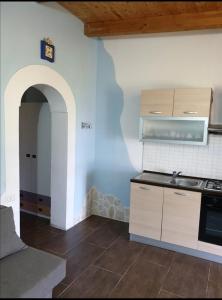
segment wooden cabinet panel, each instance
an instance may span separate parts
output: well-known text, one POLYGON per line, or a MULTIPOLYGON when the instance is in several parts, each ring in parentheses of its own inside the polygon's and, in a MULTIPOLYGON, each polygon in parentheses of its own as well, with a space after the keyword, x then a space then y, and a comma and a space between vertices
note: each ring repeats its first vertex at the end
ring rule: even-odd
POLYGON ((21 210, 22 209, 26 210, 24 211, 29 211, 33 213, 37 213, 38 211, 36 203, 34 202, 21 200, 20 203, 21 210))
POLYGON ((161 90, 143 90, 141 96, 141 108, 140 115, 143 116, 172 116, 173 109, 174 89, 163 89, 161 90))
POLYGON ((20 191, 20 207, 27 212, 35 213, 37 215, 50 216, 51 201, 50 197, 33 193, 25 191, 20 191))
POLYGON ((46 216, 50 216, 50 207, 48 207, 44 205, 38 203, 37 208, 38 206, 37 210, 38 214, 45 215, 46 216))
POLYGON ((174 103, 173 116, 200 117, 209 117, 210 114, 211 98, 212 91, 211 88, 185 88, 183 89, 175 89, 174 99, 174 103))
POLYGON ((196 249, 198 240, 199 221, 200 209, 201 197, 201 193, 182 190, 166 188, 164 188, 163 220, 162 225, 162 231, 161 240, 167 242, 179 245, 196 249))
POLYGON ((212 244, 199 241, 198 242, 198 250, 203 251, 217 255, 218 255, 222 256, 222 246, 212 244))
POLYGON ((131 183, 131 193, 130 208, 130 212, 129 233, 135 234, 155 239, 160 240, 161 232, 162 213, 163 197, 163 188, 149 185, 135 183, 131 183))

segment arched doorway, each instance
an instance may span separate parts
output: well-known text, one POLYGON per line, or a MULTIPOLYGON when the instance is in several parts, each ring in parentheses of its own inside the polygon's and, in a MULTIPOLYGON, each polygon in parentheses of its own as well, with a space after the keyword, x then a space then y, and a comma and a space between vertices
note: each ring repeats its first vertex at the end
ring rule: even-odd
POLYGON ((20 201, 19 196, 19 108, 21 104, 22 96, 27 89, 32 86, 40 90, 46 97, 49 103, 51 114, 51 197, 51 225, 66 230, 75 225, 74 206, 75 163, 75 126, 76 118, 75 99, 69 86, 62 76, 52 69, 46 66, 38 65, 30 65, 16 72, 7 85, 5 92, 5 153, 6 185, 5 199, 1 204, 13 207, 17 234, 19 234, 20 217, 19 212, 20 208, 19 205, 20 201))

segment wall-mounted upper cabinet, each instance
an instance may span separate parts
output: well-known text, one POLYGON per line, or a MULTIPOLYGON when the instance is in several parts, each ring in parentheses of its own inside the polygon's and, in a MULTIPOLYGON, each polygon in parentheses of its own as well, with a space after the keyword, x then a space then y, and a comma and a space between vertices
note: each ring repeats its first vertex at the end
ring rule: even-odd
POLYGON ((141 116, 172 116, 173 109, 174 89, 164 89, 160 90, 146 90, 142 91, 141 100, 141 116))
POLYGON ((187 116, 194 117, 209 117, 210 115, 210 110, 211 106, 212 92, 211 88, 193 88, 185 89, 180 88, 182 89, 175 89, 174 100, 173 116, 183 117, 187 116))
POLYGON ((180 89, 171 89, 149 90, 143 90, 141 96, 141 116, 152 116, 156 115, 161 116, 190 117, 209 117, 210 113, 212 98, 212 88, 182 88, 180 89))

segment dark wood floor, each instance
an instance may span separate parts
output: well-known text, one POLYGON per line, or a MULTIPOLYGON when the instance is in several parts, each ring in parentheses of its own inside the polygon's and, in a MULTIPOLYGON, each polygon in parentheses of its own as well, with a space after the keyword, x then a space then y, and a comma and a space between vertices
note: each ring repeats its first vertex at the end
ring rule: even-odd
POLYGON ((51 227, 46 219, 38 218, 21 212, 21 237, 26 244, 52 253, 67 259, 67 276, 53 291, 53 297, 64 298, 139 298, 139 297, 146 298, 202 298, 222 298, 222 265, 179 253, 137 243, 128 241, 128 224, 96 216, 92 216, 72 228, 66 232, 51 227))

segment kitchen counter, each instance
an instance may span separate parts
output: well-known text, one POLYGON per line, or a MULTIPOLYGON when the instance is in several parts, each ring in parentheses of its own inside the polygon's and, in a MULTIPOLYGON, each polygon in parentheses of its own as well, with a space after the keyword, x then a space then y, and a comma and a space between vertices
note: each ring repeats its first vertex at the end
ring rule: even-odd
POLYGON ((216 231, 220 232, 220 226, 222 190, 208 190, 213 187, 217 188, 217 183, 215 186, 208 181, 217 181, 217 179, 204 178, 187 176, 180 175, 176 177, 176 184, 171 182, 173 177, 172 174, 149 171, 146 170, 131 179, 130 198, 130 211, 129 226, 130 240, 175 251, 222 263, 222 256, 221 235, 216 231), (209 218, 205 215, 210 211, 209 218), (182 191, 174 190, 177 189, 182 191))
POLYGON ((202 184, 201 185, 196 187, 194 186, 180 185, 168 182, 172 179, 172 174, 166 173, 157 172, 145 170, 142 173, 134 177, 130 180, 132 182, 146 184, 166 187, 178 189, 207 193, 209 194, 222 195, 222 191, 216 191, 206 190, 204 189, 206 185, 207 180, 218 180, 216 179, 204 178, 198 177, 194 177, 181 175, 177 176, 177 179, 189 179, 202 180, 202 184))

